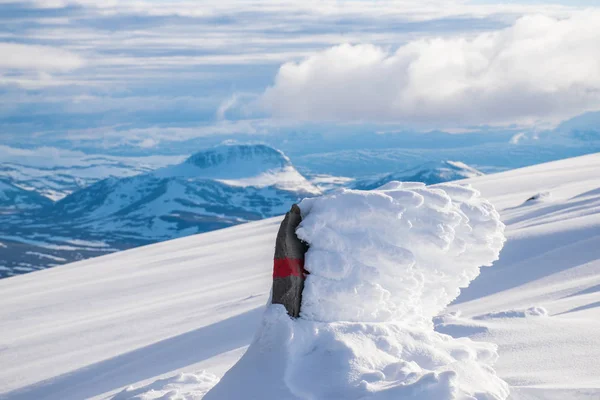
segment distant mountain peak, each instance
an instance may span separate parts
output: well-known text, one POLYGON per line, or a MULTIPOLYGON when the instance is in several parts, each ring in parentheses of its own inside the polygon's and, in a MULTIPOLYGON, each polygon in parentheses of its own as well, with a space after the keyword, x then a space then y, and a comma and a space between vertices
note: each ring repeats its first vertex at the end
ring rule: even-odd
MULTIPOLYGON (((15 273, 12 268, 37 268, 56 264, 58 258, 61 262, 159 241, 227 227, 245 222, 283 214, 294 204, 305 198, 322 193, 296 170, 287 157, 280 151, 264 145, 222 145, 196 153, 180 164, 147 173, 125 178, 107 178, 75 192, 44 209, 27 214, 25 219, 17 217, 11 218, 14 210, 2 206, 6 203, 12 206, 15 196, 26 196, 30 192, 0 183, 0 216, 6 213, 4 231, 8 237, 37 239, 25 239, 14 249, 15 259, 4 264, 11 275, 15 273), (73 245, 75 239, 79 243, 94 243, 102 245, 73 245), (45 254, 41 261, 37 254, 45 254)), ((52 203, 35 192, 30 193, 46 202, 52 203)), ((4 274, 0 268, 0 278, 4 274)))
POLYGON ((221 169, 225 166, 229 166, 253 164, 252 165, 270 168, 284 168, 292 165, 289 159, 280 151, 272 147, 262 144, 222 144, 196 153, 188 158, 185 163, 203 169, 210 169, 217 168, 221 169))
POLYGON ((188 158, 184 163, 155 171, 153 175, 160 178, 211 179, 235 187, 254 187, 258 188, 273 187, 288 191, 300 192, 310 195, 315 195, 320 193, 319 189, 306 180, 294 167, 288 157, 281 151, 264 144, 231 144, 227 143, 199 151, 188 158))
POLYGON ((411 181, 422 182, 428 184, 434 184, 480 176, 484 174, 476 169, 460 161, 451 161, 432 161, 404 171, 389 174, 359 181, 355 184, 355 188, 359 189, 368 190, 379 187, 391 181, 411 181))

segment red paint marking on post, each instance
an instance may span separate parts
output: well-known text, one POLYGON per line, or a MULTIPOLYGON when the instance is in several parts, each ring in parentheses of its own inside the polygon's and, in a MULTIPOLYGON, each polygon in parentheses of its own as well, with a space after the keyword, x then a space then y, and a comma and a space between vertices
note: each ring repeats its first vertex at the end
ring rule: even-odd
POLYGON ((281 259, 275 259, 274 261, 273 278, 283 278, 291 276, 295 276, 299 277, 306 272, 304 269, 304 260, 300 259, 295 259, 283 258, 281 259))

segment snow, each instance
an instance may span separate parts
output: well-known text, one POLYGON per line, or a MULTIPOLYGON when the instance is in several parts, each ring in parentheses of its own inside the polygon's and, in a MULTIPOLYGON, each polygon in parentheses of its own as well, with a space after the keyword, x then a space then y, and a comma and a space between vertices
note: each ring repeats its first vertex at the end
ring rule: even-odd
POLYGON ((82 152, 50 147, 42 147, 26 149, 0 145, 0 176, 12 183, 24 189, 34 191, 53 201, 57 201, 77 190, 109 177, 126 177, 148 172, 169 165, 177 164, 185 159, 185 155, 169 156, 123 157, 98 154, 86 154, 82 152))
POLYGON ((119 391, 124 387, 165 374, 206 370, 221 376, 241 355, 253 336, 268 297, 271 270, 272 242, 279 223, 277 218, 229 229, 109 255, 34 273, 35 279, 25 279, 21 276, 0 281, 0 291, 2 328, 0 332, 0 394, 22 388, 24 392, 10 394, 9 398, 94 398, 119 391))
POLYGON ((284 190, 297 190, 301 189, 311 193, 318 194, 319 190, 305 180, 303 176, 290 165, 279 170, 272 171, 274 170, 267 171, 252 177, 236 179, 219 179, 218 181, 232 186, 245 187, 249 186, 258 187, 276 186, 284 190))
POLYGON ((78 239, 70 239, 72 240, 68 240, 68 242, 74 245, 79 246, 84 246, 94 248, 94 247, 103 248, 108 247, 108 244, 105 243, 100 241, 89 241, 78 239))
POLYGON ((49 259, 55 261, 62 262, 66 261, 66 259, 59 257, 54 256, 47 254, 37 252, 29 251, 25 253, 27 254, 36 256, 40 258, 44 258, 49 259))
POLYGON ((524 310, 509 310, 498 312, 494 312, 485 314, 478 316, 473 317, 474 320, 488 319, 507 318, 519 318, 534 317, 547 316, 548 314, 547 310, 542 307, 538 307, 534 306, 524 310))
POLYGON ((353 178, 341 176, 335 176, 323 174, 316 174, 309 177, 310 182, 323 192, 327 192, 345 187, 349 187, 355 179, 353 178))
POLYGON ((429 320, 448 305, 459 293, 459 288, 467 286, 479 273, 479 266, 489 265, 496 260, 504 242, 503 225, 498 214, 491 204, 479 197, 479 193, 471 188, 448 184, 429 187, 419 183, 391 182, 380 189, 371 191, 348 190, 328 196, 304 200, 301 204, 304 219, 297 232, 299 237, 311 245, 306 257, 306 268, 310 273, 306 280, 302 308, 304 318, 319 321, 383 322, 393 320, 416 324, 429 320))
POLYGON ((183 163, 155 171, 153 175, 160 178, 182 177, 192 179, 213 179, 224 184, 237 187, 252 187, 261 188, 273 186, 282 190, 301 191, 313 194, 320 194, 320 190, 309 182, 295 169, 290 160, 283 152, 267 145, 257 144, 246 144, 225 143, 194 154, 183 163))
POLYGON ((508 387, 490 368, 498 357, 495 345, 454 338, 434 332, 432 318, 449 304, 479 273, 479 266, 489 265, 497 258, 504 241, 503 226, 495 209, 473 189, 449 184, 426 188, 424 184, 392 182, 379 190, 371 191, 347 190, 327 196, 304 200, 300 205, 304 219, 297 231, 299 237, 309 244, 305 267, 308 272, 303 293, 300 319, 291 321, 281 305, 269 305, 261 329, 245 355, 207 396, 206 400, 247 398, 274 399, 392 399, 410 396, 415 399, 463 399, 470 398, 507 399, 508 387))
POLYGON ((0 179, 0 212, 5 211, 11 211, 15 212, 20 211, 38 209, 50 205, 51 201, 35 192, 26 190, 18 186, 4 181, 0 179))
POLYGON ((595 332, 600 332, 600 308, 596 306, 600 299, 600 293, 593 290, 600 284, 600 250, 597 245, 600 234, 600 155, 591 155, 489 176, 487 179, 478 178, 471 181, 483 194, 493 199, 508 227, 507 233, 508 241, 499 260, 492 269, 484 271, 449 310, 460 310, 467 319, 492 313, 536 307, 547 309, 548 316, 541 318, 514 318, 509 321, 495 320, 482 320, 476 321, 486 330, 474 338, 498 343, 500 356, 496 368, 509 384, 517 387, 512 392, 527 398, 600 398, 600 374, 600 339, 595 332), (540 202, 524 202, 536 193, 552 193, 540 202), (562 388, 562 396, 550 393, 555 388, 562 388))
POLYGON ((248 221, 277 215, 286 211, 292 203, 306 196, 319 194, 320 191, 295 170, 286 156, 276 149, 263 145, 221 145, 198 152, 182 163, 130 178, 106 180, 66 198, 57 205, 63 223, 69 227, 75 221, 78 226, 85 226, 87 231, 95 233, 115 242, 130 242, 132 237, 146 242, 150 240, 165 240, 248 221))
POLYGON ((25 239, 15 236, 0 234, 0 238, 7 240, 12 240, 23 243, 50 250, 64 250, 71 251, 84 250, 93 251, 110 252, 117 251, 117 249, 108 247, 107 243, 99 242, 80 241, 76 240, 74 242, 70 242, 73 246, 50 243, 53 240, 68 240, 68 238, 39 234, 37 238, 49 240, 48 242, 31 239, 25 239), (88 243, 92 243, 92 245, 87 245, 88 243))
MULTIPOLYGON (((53 250, 53 254, 64 259, 62 264, 105 253, 217 229, 279 215, 287 211, 292 204, 307 196, 319 194, 319 190, 297 172, 283 153, 266 145, 223 145, 196 153, 183 163, 153 172, 120 179, 109 178, 73 193, 60 201, 37 212, 16 214, 9 209, 0 224, 6 227, 0 234, 0 239, 12 240, 17 244, 0 256, 10 266, 24 259, 40 267, 48 267, 50 263, 47 258, 33 257, 26 251, 47 252, 38 248, 53 250), (211 179, 211 173, 223 179, 211 179)), ((15 274, 0 272, 0 278, 15 274)), ((0 215, 5 211, 0 203, 0 215)), ((49 199, 36 195, 49 203, 49 199)))
POLYGON ((195 374, 182 373, 170 378, 158 380, 150 384, 138 388, 128 387, 113 397, 112 400, 128 400, 181 399, 198 400, 202 399, 206 392, 215 385, 218 380, 217 377, 205 371, 201 371, 195 374))
POLYGON ((9 200, 9 197, 8 197, 6 192, 9 191, 13 191, 17 188, 15 188, 10 185, 9 185, 2 181, 0 181, 0 201, 4 201, 9 200))
MULTIPOLYGON (((273 308, 264 316, 271 283, 273 245, 280 218, 274 218, 79 262, 0 281, 0 322, 0 397, 19 399, 111 398, 131 385, 139 398, 177 391, 180 398, 192 398, 193 392, 205 390, 204 383, 176 382, 179 372, 203 377, 202 371, 220 377, 244 355, 258 328, 284 317, 273 308)), ((447 351, 462 345, 470 368, 483 364, 467 357, 484 356, 491 343, 499 347, 493 368, 499 377, 510 385, 510 399, 600 399, 600 250, 597 245, 600 233, 600 155, 590 155, 472 179, 467 181, 495 206, 506 226, 507 241, 498 261, 482 272, 434 322, 440 336, 420 327, 402 327, 402 338, 408 352, 439 347, 443 333, 452 335, 447 351), (553 195, 542 202, 524 203, 530 196, 548 191, 553 195), (547 315, 519 315, 534 307, 545 310, 547 315)), ((383 338, 396 339, 393 322, 334 322, 314 336, 301 322, 295 328, 300 337, 328 345, 341 338, 356 338, 348 352, 371 357, 370 344, 360 330, 369 324, 383 338)), ((435 373, 434 387, 453 382, 469 386, 459 378, 435 373)), ((361 370, 371 394, 382 376, 361 370)), ((285 360, 273 359, 269 370, 256 370, 257 374, 276 374, 285 360)), ((302 364, 294 364, 318 383, 324 378, 302 364)), ((401 381, 405 365, 399 365, 394 382, 401 381)), ((290 333, 282 322, 280 331, 271 333, 283 336, 290 333)), ((327 366, 329 371, 337 371, 333 358, 327 366)), ((376 355, 388 351, 380 343, 376 355)), ((452 351, 452 356, 459 359, 461 351, 452 351)), ((294 360, 310 361, 307 357, 294 360)))
POLYGON ((430 184, 434 184, 476 177, 484 175, 482 172, 464 163, 456 161, 443 161, 439 162, 429 162, 410 169, 395 173, 381 175, 371 178, 355 181, 353 188, 366 190, 371 189, 375 189, 391 181, 415 181, 430 184))
POLYGON ((256 338, 243 357, 206 396, 205 400, 245 398, 280 399, 395 399, 399 398, 430 399, 472 398, 467 393, 490 399, 507 398, 508 386, 497 378, 489 366, 497 357, 494 345, 449 337, 435 332, 395 323, 319 323, 302 319, 290 321, 281 305, 268 308, 256 338))

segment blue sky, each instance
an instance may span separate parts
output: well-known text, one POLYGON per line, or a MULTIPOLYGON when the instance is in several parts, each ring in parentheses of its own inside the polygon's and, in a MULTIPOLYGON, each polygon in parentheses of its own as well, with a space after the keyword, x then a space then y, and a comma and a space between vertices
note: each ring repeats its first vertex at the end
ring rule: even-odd
POLYGON ((54 0, 0 1, 0 139, 6 143, 39 145, 49 142, 63 144, 89 142, 106 148, 133 146, 150 149, 191 138, 230 134, 265 134, 279 130, 293 130, 310 124, 311 128, 362 124, 391 126, 411 130, 445 129, 458 131, 476 126, 547 126, 600 107, 600 55, 594 54, 599 38, 600 14, 597 2, 517 1, 499 3, 488 1, 309 1, 299 2, 223 1, 219 2, 54 0))

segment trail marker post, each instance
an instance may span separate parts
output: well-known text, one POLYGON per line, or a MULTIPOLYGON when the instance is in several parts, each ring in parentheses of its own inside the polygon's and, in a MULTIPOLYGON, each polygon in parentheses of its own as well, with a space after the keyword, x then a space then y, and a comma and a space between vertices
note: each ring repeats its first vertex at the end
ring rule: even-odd
POLYGON ((296 318, 300 315, 300 309, 306 271, 304 269, 305 254, 308 249, 308 245, 296 236, 296 229, 302 220, 300 208, 295 203, 286 215, 280 226, 276 239, 273 274, 272 304, 283 304, 291 317, 296 318))

